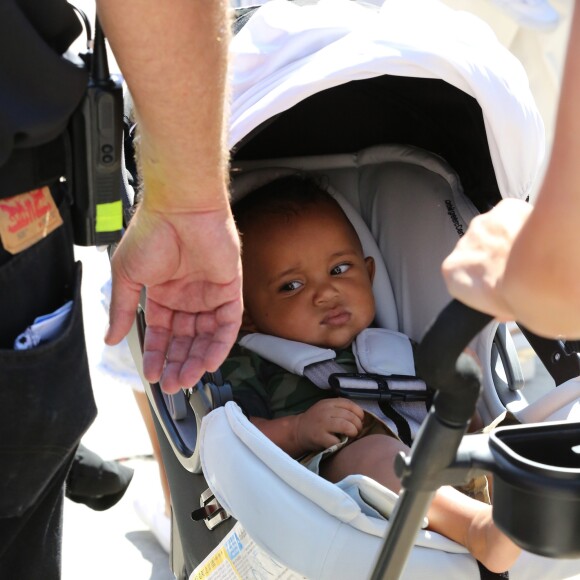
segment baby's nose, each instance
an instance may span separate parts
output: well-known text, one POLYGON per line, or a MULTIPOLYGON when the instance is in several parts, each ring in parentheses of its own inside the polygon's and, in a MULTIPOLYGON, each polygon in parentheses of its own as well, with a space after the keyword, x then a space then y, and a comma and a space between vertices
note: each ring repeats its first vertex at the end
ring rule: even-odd
POLYGON ((319 284, 316 289, 315 293, 314 298, 315 303, 324 303, 337 297, 338 295, 338 290, 332 282, 325 282, 319 284))

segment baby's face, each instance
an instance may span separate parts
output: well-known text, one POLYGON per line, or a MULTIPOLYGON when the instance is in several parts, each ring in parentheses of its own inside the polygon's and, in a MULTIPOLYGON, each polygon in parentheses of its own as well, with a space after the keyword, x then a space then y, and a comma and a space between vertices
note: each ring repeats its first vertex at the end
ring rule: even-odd
POLYGON ((285 216, 270 215, 261 219, 243 237, 243 260, 245 316, 243 329, 273 335, 322 347, 340 349, 350 345, 355 336, 373 322, 375 311, 372 283, 374 264, 372 258, 365 259, 357 237, 344 216, 337 208, 312 207, 297 215, 285 216))

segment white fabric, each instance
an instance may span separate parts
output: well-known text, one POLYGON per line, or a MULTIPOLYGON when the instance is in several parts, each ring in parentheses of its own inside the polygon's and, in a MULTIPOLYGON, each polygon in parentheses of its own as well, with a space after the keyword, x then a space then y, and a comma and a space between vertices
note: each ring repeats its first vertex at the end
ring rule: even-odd
MULTIPOLYGON (((415 371, 413 353, 409 339, 403 334, 385 329, 377 328, 368 328, 359 333, 353 344, 353 353, 360 372, 388 375, 395 374, 410 376, 415 376, 415 371)), ((239 340, 240 345, 294 374, 304 376, 304 368, 313 364, 335 359, 337 353, 331 349, 325 349, 315 346, 270 335, 259 333, 252 333, 246 335, 239 340)))
POLYGON ((414 77, 442 79, 477 99, 482 108, 491 156, 501 193, 507 197, 524 197, 529 193, 544 154, 544 134, 543 123, 533 100, 523 67, 511 53, 501 45, 487 24, 465 12, 454 11, 435 0, 387 0, 379 11, 344 0, 321 0, 318 4, 301 6, 282 0, 273 0, 260 8, 231 42, 233 69, 233 97, 229 145, 233 146, 260 124, 315 93, 354 80, 387 74, 414 77))
POLYGON ((239 342, 240 345, 294 374, 304 376, 304 367, 313 364, 329 360, 333 360, 336 356, 335 351, 328 349, 324 349, 311 345, 260 333, 252 333, 241 338, 239 342))
POLYGON ((400 145, 380 145, 349 154, 289 158, 236 163, 233 196, 235 200, 241 199, 247 192, 280 176, 300 170, 322 177, 353 224, 361 240, 365 254, 374 257, 376 269, 373 285, 376 307, 376 325, 403 333, 416 341, 420 341, 428 325, 451 299, 440 273, 440 265, 478 211, 464 194, 456 173, 443 159, 432 153, 415 147, 400 145))
MULTIPOLYGON (((203 469, 207 482, 222 506, 241 522, 255 542, 283 564, 311 579, 343 580, 368 577, 388 524, 383 518, 366 515, 353 497, 338 487, 315 475, 283 452, 249 422, 233 402, 225 405, 203 419, 200 435, 203 469)), ((413 551, 404 579, 431 577, 433 570, 444 570, 439 578, 462 580, 478 577, 476 562, 457 544, 435 533, 420 531, 417 540, 420 546, 413 551)), ((388 497, 380 510, 388 511, 388 497)))
POLYGON ((397 374, 409 376, 415 376, 415 369, 413 351, 408 337, 401 333, 381 328, 367 328, 357 336, 353 344, 353 352, 360 372, 372 373, 386 375, 397 374))
MULTIPOLYGON (((376 512, 389 513, 392 496, 385 488, 364 478, 346 478, 342 484, 344 490, 313 474, 278 448, 246 419, 237 405, 230 402, 203 418, 200 435, 202 465, 207 482, 222 506, 241 522, 255 542, 279 562, 312 580, 347 580, 369 578, 388 525, 376 512), (362 507, 352 489, 358 483, 362 483, 359 494, 370 499, 371 507, 362 507)), ((426 578, 433 580, 462 580, 479 578, 477 565, 461 546, 433 532, 420 531, 403 575, 403 580, 426 578)), ((552 560, 524 552, 510 571, 510 580, 559 580, 580 573, 580 560, 552 560)))
MULTIPOLYGON (((469 10, 490 25, 501 42, 519 59, 526 71, 532 92, 546 128, 547 154, 549 155, 554 134, 560 87, 565 61, 570 25, 575 4, 574 0, 549 0, 560 14, 560 23, 556 30, 548 33, 544 31, 521 26, 490 1, 456 0, 444 0, 446 4, 455 9, 469 10)), ((536 2, 528 0, 516 0, 516 3, 530 6, 536 2)), ((537 180, 535 190, 541 184, 541 180, 537 180)), ((531 198, 534 199, 536 191, 531 191, 531 198)))
POLYGON ((520 406, 516 402, 506 405, 507 409, 522 423, 528 423, 565 420, 580 422, 580 377, 572 379, 548 392, 532 404, 520 406))

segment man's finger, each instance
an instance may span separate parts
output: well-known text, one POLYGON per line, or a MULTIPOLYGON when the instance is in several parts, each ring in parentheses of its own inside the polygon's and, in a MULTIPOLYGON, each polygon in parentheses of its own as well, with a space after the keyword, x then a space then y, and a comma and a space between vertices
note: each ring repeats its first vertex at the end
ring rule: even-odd
POLYGON ((207 369, 204 360, 196 356, 190 356, 181 367, 179 374, 179 378, 180 384, 186 387, 194 386, 201 378, 207 369))
POLYGON ((122 281, 113 276, 112 281, 111 302, 109 310, 109 326, 106 332, 105 339, 106 344, 112 346, 118 344, 129 332, 135 319, 136 312, 139 300, 140 289, 122 281))
POLYGON ((190 350, 194 341, 194 339, 190 336, 175 336, 174 334, 169 343, 167 353, 167 362, 183 364, 189 356, 190 350))
POLYGON ((145 332, 143 351, 143 372, 147 380, 151 383, 159 381, 165 364, 167 351, 170 338, 170 333, 168 329, 156 327, 147 326, 145 332))
POLYGON ((179 380, 179 373, 183 363, 171 362, 167 362, 164 367, 159 381, 163 391, 168 394, 176 394, 184 385, 179 380))
POLYGON ((223 362, 228 355, 237 338, 239 330, 239 326, 236 322, 218 328, 205 354, 205 359, 208 371, 215 371, 223 362))
POLYGON ((241 300, 235 300, 222 305, 215 313, 215 318, 216 326, 213 334, 213 338, 204 355, 207 370, 214 371, 222 364, 237 339, 241 322, 241 317, 243 305, 241 300))
POLYGON ((186 336, 191 338, 195 336, 196 332, 195 330, 198 314, 188 312, 178 311, 173 314, 171 326, 173 335, 176 336, 186 336))

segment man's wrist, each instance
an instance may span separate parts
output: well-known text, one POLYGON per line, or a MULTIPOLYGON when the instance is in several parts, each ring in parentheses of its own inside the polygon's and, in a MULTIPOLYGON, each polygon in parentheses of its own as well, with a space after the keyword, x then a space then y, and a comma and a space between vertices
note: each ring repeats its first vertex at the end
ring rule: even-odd
POLYGON ((220 176, 203 179, 192 178, 188 180, 189 189, 182 188, 177 180, 167 183, 155 178, 144 176, 143 187, 142 205, 149 211, 158 211, 166 214, 177 213, 202 213, 229 210, 230 204, 229 193, 226 180, 220 176))
POLYGON ((156 155, 146 147, 144 139, 139 145, 138 166, 142 181, 143 201, 151 209, 157 209, 161 211, 212 211, 229 207, 229 160, 227 152, 217 148, 186 156, 197 161, 185 163, 178 160, 177 154, 170 160, 165 157, 156 155))

